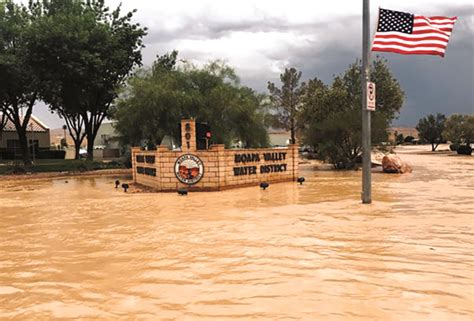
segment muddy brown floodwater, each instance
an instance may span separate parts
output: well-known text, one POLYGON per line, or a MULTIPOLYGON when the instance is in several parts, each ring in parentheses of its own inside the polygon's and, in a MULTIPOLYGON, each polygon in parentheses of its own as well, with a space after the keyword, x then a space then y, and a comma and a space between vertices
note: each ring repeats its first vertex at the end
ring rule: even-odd
POLYGON ((401 149, 398 154, 413 165, 414 173, 404 175, 373 174, 374 204, 360 205, 360 172, 313 171, 311 166, 302 167, 301 172, 308 182, 301 186, 294 183, 273 184, 265 191, 252 187, 221 192, 193 193, 185 197, 174 194, 133 194, 114 189, 112 178, 59 179, 3 182, 0 191, 0 319, 44 320, 72 318, 114 320, 447 320, 474 320, 473 220, 474 210, 474 157, 417 154, 414 147, 401 149))

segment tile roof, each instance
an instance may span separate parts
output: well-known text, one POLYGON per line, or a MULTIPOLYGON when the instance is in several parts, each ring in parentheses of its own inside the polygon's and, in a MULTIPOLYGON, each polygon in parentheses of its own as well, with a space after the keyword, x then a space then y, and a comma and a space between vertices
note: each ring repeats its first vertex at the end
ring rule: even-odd
MULTIPOLYGON (((33 115, 31 115, 28 126, 27 127, 27 132, 46 132, 50 129, 36 117, 33 115)), ((7 120, 7 122, 3 131, 8 132, 15 132, 16 130, 14 124, 9 120, 7 120)))

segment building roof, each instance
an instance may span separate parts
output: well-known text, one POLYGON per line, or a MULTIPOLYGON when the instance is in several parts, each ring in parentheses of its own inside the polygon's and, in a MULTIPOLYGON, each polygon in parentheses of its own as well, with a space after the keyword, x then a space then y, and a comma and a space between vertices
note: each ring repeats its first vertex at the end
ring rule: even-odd
POLYGON ((416 128, 414 127, 393 127, 389 128, 389 134, 393 134, 396 132, 399 134, 403 134, 404 137, 408 136, 412 136, 416 138, 418 137, 418 132, 416 128))
MULTIPOLYGON (((27 128, 27 132, 48 132, 49 130, 50 129, 35 116, 31 115, 27 128)), ((16 132, 15 125, 9 120, 8 119, 4 128, 3 131, 8 132, 16 132)))

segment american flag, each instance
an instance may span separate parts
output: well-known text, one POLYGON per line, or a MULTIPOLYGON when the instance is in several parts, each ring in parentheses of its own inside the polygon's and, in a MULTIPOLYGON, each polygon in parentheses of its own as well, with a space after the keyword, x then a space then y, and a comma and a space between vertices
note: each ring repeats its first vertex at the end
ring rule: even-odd
POLYGON ((392 52, 402 54, 418 54, 437 55, 444 57, 447 45, 457 17, 448 17, 438 16, 428 17, 402 12, 383 9, 379 9, 379 19, 375 35, 372 46, 372 51, 392 52))

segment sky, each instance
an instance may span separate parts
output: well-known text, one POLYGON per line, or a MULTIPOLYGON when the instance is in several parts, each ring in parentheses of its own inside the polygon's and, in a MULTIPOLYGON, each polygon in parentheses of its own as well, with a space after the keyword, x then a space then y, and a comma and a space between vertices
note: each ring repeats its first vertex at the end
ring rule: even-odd
MULTIPOLYGON (((197 65, 202 65, 213 59, 224 60, 235 69, 241 80, 241 84, 251 87, 260 92, 265 92, 268 80, 279 84, 279 75, 285 68, 294 67, 302 72, 302 82, 317 77, 329 84, 334 76, 341 73, 362 54, 362 1, 347 0, 331 1, 301 0, 286 1, 248 0, 231 1, 215 0, 177 0, 173 1, 155 0, 105 0, 112 9, 121 3, 124 12, 137 8, 133 20, 148 28, 148 34, 144 39, 143 60, 144 66, 150 66, 156 57, 174 49, 179 50, 179 59, 184 59, 197 65)), ((471 0, 441 1, 388 0, 384 1, 371 1, 371 35, 375 29, 378 7, 428 16, 433 15, 454 16, 458 17, 444 58, 433 56, 408 56, 389 53, 377 53, 387 60, 392 73, 400 83, 405 93, 405 101, 398 119, 392 123, 396 126, 414 126, 420 118, 432 113, 442 113, 448 115, 455 113, 474 114, 474 5, 471 0)), ((63 122, 50 112, 44 104, 39 104, 33 112, 52 128, 62 127, 63 122)))

